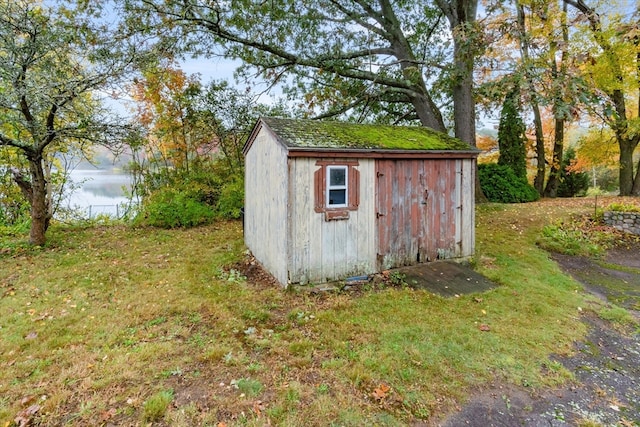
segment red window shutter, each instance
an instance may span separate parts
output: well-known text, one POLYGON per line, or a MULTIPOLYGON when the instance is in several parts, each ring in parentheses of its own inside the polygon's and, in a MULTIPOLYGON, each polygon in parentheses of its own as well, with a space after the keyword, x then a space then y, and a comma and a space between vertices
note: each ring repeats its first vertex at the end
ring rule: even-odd
POLYGON ((314 194, 315 204, 314 202, 316 212, 323 212, 325 205, 325 170, 324 166, 314 172, 314 194))
POLYGON ((348 183, 349 191, 349 195, 348 193, 349 200, 348 204, 350 209, 356 209, 359 205, 359 193, 360 189, 359 184, 360 179, 359 178, 359 171, 352 166, 349 169, 349 185, 348 183))

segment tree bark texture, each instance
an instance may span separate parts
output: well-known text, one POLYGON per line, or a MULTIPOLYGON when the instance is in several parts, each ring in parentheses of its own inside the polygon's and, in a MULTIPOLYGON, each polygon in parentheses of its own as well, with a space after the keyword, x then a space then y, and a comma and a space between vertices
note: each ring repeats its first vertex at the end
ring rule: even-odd
POLYGON ((32 192, 31 205, 31 217, 30 240, 30 244, 42 246, 46 241, 46 232, 48 228, 50 220, 50 216, 47 199, 46 181, 43 166, 42 167, 43 160, 41 156, 33 158, 29 158, 29 165, 31 177, 31 188, 32 192))
POLYGON ((555 118, 554 142, 553 155, 546 187, 544 191, 544 197, 554 198, 557 197, 557 190, 560 182, 563 153, 564 133, 564 120, 560 118, 555 118))
MULTIPOLYGON (((473 91, 473 76, 474 62, 477 49, 474 36, 478 0, 435 0, 438 6, 447 17, 453 35, 454 45, 454 67, 456 71, 453 87, 454 128, 455 136, 476 148, 476 124, 475 101, 473 91)), ((475 195, 476 201, 481 203, 487 200, 480 186, 479 175, 476 170, 475 195)))

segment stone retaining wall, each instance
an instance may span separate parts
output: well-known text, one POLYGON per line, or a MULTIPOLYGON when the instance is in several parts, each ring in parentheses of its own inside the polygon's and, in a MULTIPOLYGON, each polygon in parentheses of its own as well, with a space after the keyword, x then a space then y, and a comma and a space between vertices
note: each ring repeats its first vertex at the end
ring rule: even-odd
POLYGON ((609 211, 604 213, 604 220, 605 224, 612 226, 620 230, 634 234, 640 235, 640 212, 625 212, 609 211))

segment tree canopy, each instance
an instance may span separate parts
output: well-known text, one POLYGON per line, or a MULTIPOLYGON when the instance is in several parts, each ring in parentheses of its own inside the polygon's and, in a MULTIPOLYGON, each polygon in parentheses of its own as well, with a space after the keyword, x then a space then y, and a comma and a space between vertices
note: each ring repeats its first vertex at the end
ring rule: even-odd
POLYGON ((294 0, 221 2, 124 0, 124 9, 137 29, 141 20, 146 26, 145 31, 166 35, 168 27, 176 30, 175 34, 185 48, 202 55, 220 55, 242 59, 245 65, 238 73, 247 79, 257 74, 273 84, 281 84, 286 94, 298 100, 300 108, 308 115, 320 117, 339 116, 349 112, 352 119, 369 120, 376 117, 392 122, 417 120, 422 124, 441 131, 446 131, 443 112, 451 99, 451 88, 472 74, 465 75, 453 64, 447 35, 455 26, 457 37, 465 42, 465 61, 473 63, 470 49, 476 36, 475 19, 475 2, 461 2, 461 7, 445 2, 381 0, 377 2, 325 0, 309 3, 294 0))

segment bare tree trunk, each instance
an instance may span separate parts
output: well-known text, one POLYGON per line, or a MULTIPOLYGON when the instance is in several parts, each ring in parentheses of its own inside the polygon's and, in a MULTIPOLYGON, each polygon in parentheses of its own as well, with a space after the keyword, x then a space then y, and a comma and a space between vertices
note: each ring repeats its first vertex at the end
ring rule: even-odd
POLYGON ((636 169, 635 176, 633 186, 632 188, 631 195, 636 196, 640 196, 640 161, 639 159, 638 164, 636 169))
MULTIPOLYGON (((475 27, 478 0, 436 0, 436 4, 447 16, 454 39, 454 66, 457 72, 453 90, 454 122, 455 136, 474 147, 476 146, 476 127, 475 102, 473 94, 473 69, 477 46, 473 42, 475 27)), ((475 201, 481 203, 488 201, 480 186, 479 176, 476 169, 475 180, 475 201)))
POLYGON ((553 156, 550 168, 550 172, 544 192, 545 197, 553 198, 557 197, 557 191, 561 176, 561 170, 563 153, 564 133, 564 120, 560 118, 556 118, 555 123, 553 156))
POLYGON ((47 200, 46 181, 43 168, 43 160, 41 155, 36 157, 28 159, 31 177, 31 217, 30 240, 30 244, 41 246, 45 244, 46 239, 45 235, 49 225, 50 217, 47 200))
POLYGON ((536 175, 534 179, 534 187, 542 197, 544 189, 544 183, 546 172, 546 157, 544 136, 540 111, 538 102, 532 98, 531 105, 534 115, 534 122, 536 145, 536 175))
POLYGON ((561 179, 564 141, 564 128, 566 120, 565 113, 561 112, 566 96, 563 82, 566 78, 567 74, 567 50, 569 42, 568 27, 566 21, 567 7, 567 3, 563 3, 563 14, 561 20, 563 42, 561 50, 560 63, 559 68, 555 61, 557 43, 553 41, 550 49, 552 64, 551 70, 552 78, 556 85, 554 96, 553 110, 555 118, 554 145, 552 159, 549 176, 544 192, 544 196, 553 198, 557 197, 557 190, 561 179))
POLYGON ((400 65, 404 78, 413 83, 415 93, 410 96, 410 100, 422 125, 441 132, 446 132, 446 127, 439 109, 432 99, 426 87, 424 79, 416 65, 416 57, 402 29, 402 25, 395 13, 392 3, 388 0, 381 0, 380 3, 382 13, 384 17, 383 24, 386 31, 390 34, 389 39, 395 57, 400 61, 400 65))
POLYGON ((620 149, 619 165, 620 193, 621 196, 627 196, 632 195, 632 190, 634 186, 634 166, 632 158, 633 154, 637 145, 637 141, 635 144, 627 138, 621 135, 616 135, 620 149))
POLYGON ((519 36, 520 48, 525 70, 525 78, 530 98, 529 103, 533 113, 536 144, 536 160, 537 164, 534 182, 534 187, 542 197, 544 191, 544 185, 546 170, 546 158, 543 129, 541 115, 537 95, 529 67, 530 60, 529 49, 530 45, 526 28, 525 19, 524 8, 520 2, 516 2, 517 14, 517 20, 520 32, 519 36))
MULTIPOLYGON (((54 198, 53 187, 51 184, 51 163, 47 161, 43 161, 43 166, 45 181, 45 188, 47 212, 48 217, 52 218, 53 214, 56 210, 57 206, 54 206, 54 198)), ((63 192, 63 188, 60 189, 60 196, 63 192)), ((66 179, 66 171, 65 173, 65 181, 66 179)), ((57 197, 58 201, 61 197, 57 197)))

